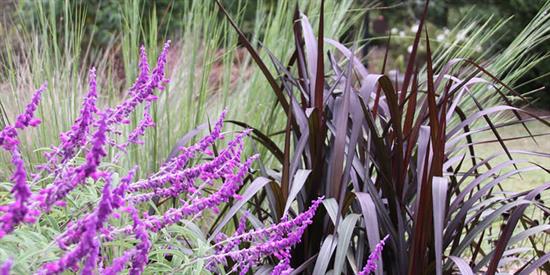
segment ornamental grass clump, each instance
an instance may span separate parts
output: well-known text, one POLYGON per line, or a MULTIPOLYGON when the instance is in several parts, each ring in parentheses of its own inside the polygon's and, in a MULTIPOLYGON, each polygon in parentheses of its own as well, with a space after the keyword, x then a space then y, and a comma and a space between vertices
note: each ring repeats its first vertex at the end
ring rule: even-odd
MULTIPOLYGON (((174 152, 157 172, 142 179, 136 179, 138 167, 134 167, 119 180, 117 161, 126 156, 130 144, 144 144, 140 139, 149 128, 156 127, 150 112, 152 104, 157 100, 156 91, 162 91, 168 82, 164 72, 170 43, 167 42, 158 58, 156 67, 150 71, 145 48, 141 48, 139 65, 140 73, 124 101, 115 107, 101 108, 98 104, 98 88, 95 69, 90 69, 87 95, 84 99, 79 116, 68 131, 60 134, 58 145, 52 145, 45 155, 45 162, 37 167, 34 176, 29 175, 19 148, 18 133, 28 127, 36 127, 41 121, 34 115, 42 93, 46 91, 46 84, 36 91, 24 113, 18 116, 15 124, 6 126, 0 133, 0 146, 11 154, 14 171, 11 178, 13 201, 0 207, 0 240, 21 228, 35 226, 51 220, 49 216, 58 209, 75 207, 73 199, 84 188, 101 190, 95 206, 65 223, 56 223, 53 229, 60 231, 51 241, 55 257, 50 256, 30 271, 37 274, 60 274, 67 271, 85 274, 117 274, 126 270, 131 274, 142 274, 150 266, 164 260, 150 257, 159 247, 158 240, 173 237, 175 241, 185 239, 186 259, 179 266, 183 272, 196 263, 203 262, 211 272, 222 272, 226 269, 245 273, 270 256, 281 260, 273 273, 280 274, 290 271, 290 247, 300 242, 300 237, 313 218, 322 198, 313 201, 309 210, 294 216, 287 216, 278 223, 246 231, 246 215, 242 216, 240 225, 234 237, 218 237, 207 243, 210 248, 204 253, 195 253, 194 241, 178 235, 173 236, 169 233, 172 227, 185 228, 200 228, 191 224, 199 218, 207 218, 209 213, 218 213, 221 206, 241 200, 239 193, 257 155, 243 159, 244 141, 251 131, 245 130, 237 134, 223 147, 216 146, 228 135, 221 131, 226 113, 223 112, 208 134, 193 145, 176 148, 174 152), (126 125, 137 110, 143 110, 142 120, 122 138, 126 125)), ((11 269, 17 267, 17 259, 8 258, 1 266, 2 274, 9 274, 11 269)), ((165 258, 173 259, 174 255, 165 254, 165 258)))

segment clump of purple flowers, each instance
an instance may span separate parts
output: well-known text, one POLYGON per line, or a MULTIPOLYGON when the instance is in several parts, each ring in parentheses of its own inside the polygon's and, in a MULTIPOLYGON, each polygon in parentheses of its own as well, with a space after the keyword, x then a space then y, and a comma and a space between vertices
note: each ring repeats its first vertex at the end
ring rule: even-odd
MULTIPOLYGON (((139 65, 140 73, 124 101, 115 107, 100 109, 97 103, 98 97, 96 73, 93 67, 89 73, 88 92, 83 101, 79 116, 67 132, 61 133, 59 144, 51 147, 51 151, 45 154, 46 161, 39 168, 31 183, 44 180, 51 182, 41 190, 32 192, 28 184, 24 161, 19 150, 18 131, 36 126, 41 122, 34 115, 46 85, 37 90, 23 114, 18 116, 14 125, 7 125, 0 133, 0 146, 11 153, 14 170, 11 180, 13 184, 13 202, 0 206, 0 238, 14 231, 21 223, 34 223, 56 207, 64 206, 68 195, 80 186, 91 183, 102 190, 100 199, 92 211, 69 223, 55 240, 62 254, 58 259, 46 263, 39 267, 36 274, 60 274, 66 271, 79 272, 83 274, 116 274, 126 269, 131 274, 142 274, 150 261, 149 254, 154 244, 149 235, 159 233, 162 229, 202 215, 207 209, 216 212, 219 207, 231 201, 240 199, 239 192, 257 155, 243 160, 244 142, 251 130, 238 133, 219 150, 210 150, 216 143, 225 138, 222 128, 226 112, 222 113, 209 134, 191 146, 178 148, 177 153, 162 165, 158 171, 142 179, 134 179, 137 167, 131 170, 118 182, 113 182, 115 172, 111 166, 102 165, 113 151, 115 161, 124 154, 129 144, 142 144, 141 136, 155 124, 149 112, 152 104, 157 100, 156 90, 163 90, 168 81, 164 74, 170 42, 167 42, 157 61, 156 68, 150 70, 145 48, 141 48, 139 65), (134 241, 134 246, 113 259, 104 257, 105 244, 125 235, 134 241), (117 143, 115 137, 121 135, 123 126, 129 123, 129 116, 143 107, 143 118, 122 143, 117 143), (141 212, 154 198, 174 201, 171 207, 154 215, 141 212), (130 217, 132 225, 115 226, 113 221, 125 216, 130 217), (85 158, 83 164, 73 160, 80 156, 85 158), (193 165, 189 165, 192 159, 201 159, 193 165)), ((293 218, 285 216, 280 223, 263 228, 246 231, 246 216, 242 217, 237 233, 231 237, 218 236, 212 244, 215 255, 207 258, 207 266, 213 271, 229 259, 236 261, 232 269, 243 274, 267 257, 275 256, 280 262, 274 269, 273 274, 286 274, 292 270, 290 266, 290 248, 299 242, 302 234, 311 221, 323 198, 313 201, 309 209, 293 218), (248 243, 246 249, 239 246, 244 243, 248 243)), ((0 275, 9 274, 13 262, 10 258, 0 268, 0 275)))
POLYGON ((213 269, 215 265, 220 264, 225 265, 227 258, 232 259, 235 263, 232 271, 239 271, 240 274, 246 274, 251 267, 264 257, 272 255, 279 259, 279 264, 273 269, 273 274, 288 274, 292 269, 290 266, 290 250, 292 246, 297 244, 301 241, 301 237, 307 226, 312 223, 312 219, 323 198, 322 197, 314 201, 308 210, 291 219, 287 216, 283 217, 280 223, 264 228, 244 232, 245 219, 241 220, 240 224, 234 236, 230 237, 221 236, 217 236, 217 243, 213 246, 216 250, 215 255, 207 258, 208 262, 208 268, 213 269), (251 244, 249 247, 241 249, 239 245, 245 241, 251 244))

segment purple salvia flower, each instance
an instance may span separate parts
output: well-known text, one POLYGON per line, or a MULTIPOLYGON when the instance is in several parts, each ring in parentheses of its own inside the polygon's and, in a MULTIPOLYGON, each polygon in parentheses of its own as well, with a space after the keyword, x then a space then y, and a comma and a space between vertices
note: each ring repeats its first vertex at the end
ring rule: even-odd
POLYGON ((137 169, 137 165, 134 168, 130 170, 126 176, 121 179, 119 186, 116 187, 113 191, 113 198, 112 205, 113 203, 113 208, 117 209, 124 205, 125 201, 125 195, 128 187, 136 173, 137 169))
POLYGON ((167 59, 168 51, 171 42, 169 39, 164 45, 164 47, 158 59, 156 68, 153 70, 152 74, 151 85, 161 90, 165 89, 164 88, 164 84, 168 82, 168 79, 165 78, 165 67, 167 59))
MULTIPOLYGON (((257 238, 263 238, 268 237, 275 234, 289 232, 297 226, 302 225, 313 218, 315 212, 319 205, 322 201, 324 197, 321 197, 316 200, 312 202, 312 206, 308 210, 304 212, 299 214, 296 218, 292 219, 288 219, 288 217, 283 217, 279 223, 274 226, 263 228, 248 232, 242 235, 233 236, 223 241, 228 242, 237 239, 249 240, 257 238)), ((223 245, 223 242, 216 244, 216 246, 223 245)))
MULTIPOLYGON (((89 176, 91 176, 96 179, 102 175, 95 172, 102 157, 106 155, 103 146, 107 142, 106 131, 115 131, 109 127, 116 123, 124 123, 130 113, 134 111, 137 105, 145 101, 150 101, 149 96, 151 96, 153 89, 159 88, 160 83, 165 81, 164 76, 164 69, 169 41, 159 57, 158 64, 153 73, 156 77, 156 82, 149 80, 144 85, 136 85, 137 92, 132 97, 121 104, 113 110, 108 109, 103 112, 103 117, 97 123, 98 130, 92 139, 92 148, 86 156, 87 162, 82 166, 75 169, 70 167, 65 171, 55 171, 62 176, 56 175, 56 179, 53 184, 46 189, 42 190, 40 194, 35 196, 37 203, 41 207, 34 207, 33 211, 37 212, 37 208, 41 208, 47 210, 65 196, 89 176)), ((95 79, 95 71, 93 68, 90 73, 90 90, 82 110, 81 115, 73 127, 69 134, 65 135, 64 143, 50 155, 50 159, 55 155, 64 150, 68 149, 64 155, 63 159, 67 160, 73 157, 76 151, 71 149, 82 147, 87 141, 87 130, 93 122, 93 115, 97 110, 95 106, 95 102, 97 97, 95 79)), ((142 48, 140 64, 141 72, 137 82, 144 82, 149 69, 147 62, 144 48, 142 48)), ((40 214, 36 213, 36 217, 40 214)))
POLYGON ((308 210, 300 214, 295 219, 289 219, 285 216, 280 223, 265 228, 254 230, 228 238, 216 244, 214 248, 228 244, 232 245, 237 240, 251 242, 252 245, 248 248, 232 250, 224 253, 219 253, 208 258, 207 268, 211 268, 218 263, 224 263, 227 257, 233 259, 236 264, 234 270, 240 270, 240 274, 244 274, 263 257, 272 255, 279 259, 282 263, 273 270, 278 274, 286 274, 292 270, 289 264, 290 258, 290 248, 301 241, 301 237, 307 226, 312 223, 312 219, 323 198, 321 197, 314 201, 308 210))
POLYGON ((282 275, 291 274, 289 273, 293 270, 290 266, 290 261, 289 257, 285 257, 275 266, 271 274, 274 275, 282 275))
POLYGON ((121 256, 114 259, 111 265, 102 271, 101 274, 106 275, 115 275, 122 271, 125 267, 126 263, 131 259, 134 253, 135 255, 135 250, 131 250, 126 252, 121 256))
POLYGON ((143 141, 139 138, 144 135, 146 129, 155 126, 155 124, 150 114, 150 103, 147 103, 147 105, 144 112, 143 118, 139 123, 137 127, 129 134, 128 143, 122 146, 125 147, 130 143, 139 144, 143 144, 143 141))
POLYGON ((107 128, 106 121, 109 116, 109 112, 103 112, 101 119, 98 122, 98 127, 92 139, 92 147, 86 155, 86 163, 80 171, 84 173, 83 177, 85 178, 91 176, 96 179, 97 177, 96 171, 103 157, 107 154, 104 148, 106 141, 106 134, 107 128))
MULTIPOLYGON (((234 248, 238 246, 242 241, 242 239, 241 239, 236 238, 224 244, 226 245, 220 247, 217 249, 216 254, 221 254, 226 253, 230 251, 234 248)), ((240 235, 245 234, 246 225, 247 217, 250 214, 247 212, 239 219, 239 224, 236 231, 234 235, 240 235)), ((218 242, 221 241, 218 238, 218 242)))
POLYGON ((86 259, 82 270, 82 274, 91 274, 97 264, 100 243, 98 239, 97 232, 101 230, 113 210, 111 202, 112 196, 108 179, 103 189, 102 197, 96 211, 76 223, 83 225, 82 230, 72 230, 69 234, 71 239, 79 240, 77 246, 71 251, 62 256, 59 260, 45 264, 39 271, 38 274, 59 274, 68 269, 78 270, 78 264, 81 260, 86 259))
POLYGON ((107 122, 108 127, 114 124, 122 123, 125 124, 129 123, 128 117, 140 103, 154 101, 158 98, 153 93, 154 89, 164 90, 162 85, 168 81, 165 77, 165 73, 164 73, 168 49, 170 45, 170 41, 167 41, 157 61, 157 66, 156 66, 147 82, 143 84, 138 84, 145 78, 141 78, 141 74, 133 88, 128 99, 114 108, 107 122))
POLYGON ((41 94, 45 91, 47 87, 47 83, 44 83, 34 94, 32 98, 30 103, 27 105, 24 113, 19 115, 16 120, 15 127, 19 129, 23 129, 30 126, 33 127, 37 126, 41 122, 40 119, 34 118, 34 114, 41 99, 41 94))
POLYGON ((144 45, 143 44, 140 48, 140 53, 139 66, 140 72, 138 77, 136 81, 132 87, 130 89, 130 95, 134 95, 138 88, 144 85, 148 82, 149 78, 149 74, 150 68, 148 62, 148 60, 146 50, 144 45))
POLYGON ((35 91, 32 98, 30 103, 25 107, 25 112, 17 116, 16 121, 14 125, 7 125, 0 133, 0 146, 6 150, 9 151, 15 150, 15 148, 19 143, 17 136, 17 129, 21 130, 30 126, 33 127, 37 126, 40 122, 40 119, 35 118, 34 114, 39 103, 41 99, 41 94, 45 91, 47 87, 47 83, 44 83, 39 89, 35 91))
POLYGON ((42 190, 40 194, 35 198, 39 203, 41 208, 48 210, 57 202, 63 198, 78 185, 85 181, 86 178, 91 177, 96 180, 101 177, 105 177, 104 173, 97 172, 97 169, 103 157, 106 156, 106 152, 104 148, 106 141, 106 130, 107 132, 106 119, 109 115, 108 112, 103 112, 101 118, 98 122, 97 130, 91 140, 92 146, 86 155, 86 162, 77 168, 75 169, 70 169, 62 176, 54 180, 53 184, 42 190))
POLYGON ((129 273, 131 275, 138 275, 142 273, 144 269, 148 262, 148 257, 149 251, 152 245, 147 231, 145 225, 140 218, 135 208, 132 208, 131 214, 134 222, 133 229, 136 237, 140 242, 136 247, 136 253, 132 260, 132 266, 129 273))
MULTIPOLYGON (((134 111, 137 105, 145 101, 149 101, 153 90, 159 86, 158 80, 156 84, 146 76, 148 72, 148 66, 144 48, 142 48, 140 62, 140 75, 137 81, 138 85, 134 85, 137 90, 131 97, 113 109, 108 109, 103 112, 103 119, 97 123, 98 130, 94 136, 92 143, 92 148, 86 156, 87 161, 84 165, 77 168, 69 167, 55 171, 55 179, 53 184, 45 189, 41 190, 40 194, 34 196, 36 202, 32 210, 36 217, 40 216, 39 209, 48 210, 81 183, 89 176, 91 176, 96 179, 102 175, 95 172, 100 160, 105 154, 103 145, 111 145, 106 136, 106 132, 118 132, 111 126, 115 124, 126 123, 129 114, 134 111), (100 142, 103 146, 98 146, 100 142)), ((95 104, 97 97, 95 81, 95 71, 93 68, 90 73, 90 90, 82 110, 81 115, 69 133, 64 136, 64 144, 61 145, 52 152, 48 154, 49 164, 54 162, 53 158, 67 148, 82 148, 87 142, 87 129, 94 123, 93 114, 97 111, 95 104), (76 143, 82 146, 74 145, 76 143)), ((154 72, 158 79, 165 81, 164 76, 164 69, 169 41, 159 57, 158 64, 154 72)), ((72 158, 77 150, 68 150, 68 152, 61 154, 65 160, 72 158)), ((10 142, 9 135, 7 139, 2 139, 3 136, 0 133, 0 143, 4 140, 6 144, 10 142)), ((14 132, 14 130, 7 129, 8 134, 14 132)), ((48 170, 50 165, 45 165, 44 169, 48 170)), ((36 179, 40 179, 38 174, 36 179)))
POLYGON ((184 150, 186 153, 172 159, 169 163, 161 167, 161 172, 157 173, 148 179, 139 181, 133 184, 129 187, 129 191, 133 192, 146 189, 155 189, 161 187, 168 182, 179 182, 196 178, 207 173, 211 173, 219 167, 223 165, 228 166, 227 163, 240 156, 240 152, 243 144, 243 139, 250 131, 245 131, 236 136, 234 140, 230 141, 225 149, 211 161, 198 166, 178 171, 184 167, 186 162, 195 154, 187 154, 187 152, 198 150, 201 149, 194 146, 190 147, 193 150, 184 150))
MULTIPOLYGON (((106 221, 108 216, 115 210, 123 206, 125 202, 125 195, 128 184, 132 180, 137 168, 133 168, 126 176, 122 178, 120 184, 109 194, 105 194, 105 188, 104 191, 104 198, 109 198, 108 203, 105 201, 100 203, 99 214, 93 213, 86 216, 70 226, 64 233, 57 238, 57 242, 60 248, 66 249, 68 245, 78 242, 80 236, 85 230, 86 220, 92 218, 91 215, 98 215, 100 219, 106 221)), ((102 224, 96 229, 100 231, 103 226, 103 223, 102 224)))
POLYGON ((377 262, 381 255, 385 243, 389 237, 389 235, 388 235, 376 245, 375 250, 370 253, 367 263, 364 267, 362 271, 357 274, 359 275, 367 275, 376 270, 377 266, 376 262, 377 262))
POLYGON ((179 222, 182 218, 202 212, 205 209, 216 207, 222 203, 228 202, 230 198, 234 197, 239 189, 246 174, 253 161, 257 158, 257 156, 253 156, 240 166, 238 173, 235 175, 228 176, 219 190, 207 197, 202 198, 198 198, 177 209, 174 208, 167 210, 161 218, 157 217, 151 217, 145 221, 144 221, 151 231, 155 232, 169 225, 179 222))
MULTIPOLYGON (((189 147, 183 147, 179 148, 180 154, 174 157, 172 157, 165 163, 161 166, 160 170, 161 172, 178 170, 182 168, 186 165, 188 160, 194 157, 197 152, 203 152, 217 140, 219 139, 223 139, 221 132, 223 126, 223 122, 226 116, 227 112, 225 109, 220 115, 212 130, 208 136, 204 137, 197 143, 189 147)), ((243 138, 238 136, 233 143, 236 144, 239 138, 243 138)), ((228 147, 232 145, 229 143, 228 147)))
POLYGON ((14 183, 12 190, 14 197, 14 201, 11 205, 1 208, 7 208, 5 214, 0 217, 0 239, 6 234, 11 233, 17 225, 26 220, 26 216, 29 210, 27 206, 29 197, 31 196, 31 191, 26 182, 26 170, 24 166, 24 162, 18 150, 14 150, 12 153, 12 163, 16 167, 11 179, 14 183))
POLYGON ((0 146, 6 150, 10 151, 14 149, 19 143, 18 139, 17 138, 17 132, 16 128, 10 125, 8 125, 1 131, 0 132, 0 146))
POLYGON ((96 107, 97 95, 96 71, 93 67, 89 73, 88 93, 85 98, 79 116, 69 131, 61 134, 60 138, 62 142, 53 152, 47 155, 50 159, 57 155, 61 156, 61 163, 64 163, 74 157, 79 148, 85 145, 89 133, 89 129, 94 121, 94 116, 97 112, 97 105, 96 107))
POLYGON ((233 167, 239 164, 240 158, 240 153, 229 149, 230 150, 224 149, 217 157, 210 161, 191 168, 187 168, 180 172, 173 172, 163 177, 150 181, 143 185, 132 186, 136 191, 136 187, 152 187, 153 191, 149 193, 133 195, 130 200, 137 203, 144 202, 155 196, 164 197, 175 197, 185 192, 194 192, 196 188, 194 184, 196 179, 199 178, 206 182, 212 182, 213 180, 220 179, 231 173, 232 173, 233 167), (167 188, 159 188, 166 182, 170 182, 171 186, 167 188))
MULTIPOLYGON (((99 255, 100 243, 98 239, 96 231, 90 229, 85 232, 83 241, 89 244, 89 251, 88 256, 85 261, 82 270, 81 275, 93 275, 95 270, 97 266, 98 257, 99 255)), ((96 224, 90 224, 90 227, 98 225, 96 224)))
POLYGON ((78 270, 78 263, 83 259, 87 257, 91 253, 96 252, 94 240, 95 232, 95 228, 97 217, 92 218, 94 219, 88 219, 86 225, 86 231, 80 237, 80 241, 76 248, 62 256, 59 260, 45 264, 41 268, 36 274, 59 274, 66 270, 71 269, 74 271, 78 270))
POLYGON ((13 260, 10 258, 8 258, 0 267, 0 275, 10 275, 10 272, 13 264, 13 260))
POLYGON ((148 261, 148 254, 151 247, 151 243, 147 232, 145 226, 139 217, 137 209, 133 205, 129 205, 125 211, 129 212, 132 218, 133 222, 132 230, 137 238, 140 242, 136 247, 131 250, 127 251, 121 256, 114 259, 112 265, 105 269, 102 273, 106 275, 112 275, 117 274, 124 269, 127 262, 132 258, 132 266, 130 270, 130 274, 141 274, 148 261))

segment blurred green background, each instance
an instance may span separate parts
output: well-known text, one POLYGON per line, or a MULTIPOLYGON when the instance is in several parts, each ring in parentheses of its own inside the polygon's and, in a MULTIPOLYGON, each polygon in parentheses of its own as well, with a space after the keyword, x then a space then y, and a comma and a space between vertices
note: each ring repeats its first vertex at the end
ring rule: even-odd
MULTIPOLYGON (((545 0, 435 0, 430 3, 428 17, 430 32, 436 34, 434 39, 441 41, 446 33, 461 23, 464 18, 476 18, 481 21, 493 18, 510 18, 511 22, 497 34, 498 40, 492 41, 490 45, 479 45, 484 53, 501 51, 514 39, 536 14, 544 4, 545 0)), ((368 23, 368 29, 362 29, 366 47, 384 44, 385 37, 393 29, 393 36, 413 33, 411 29, 420 18, 424 4, 422 0, 387 0, 371 1, 367 4, 363 1, 356 0, 354 5, 356 9, 367 9, 367 15, 363 23, 368 23)), ((90 46, 93 50, 108 46, 123 30, 124 16, 121 8, 128 0, 74 0, 68 2, 77 10, 83 11, 86 23, 84 32, 83 47, 90 46)), ((161 39, 183 28, 186 23, 185 11, 189 1, 163 0, 143 1, 141 9, 142 15, 144 29, 149 24, 148 20, 153 12, 159 17, 158 28, 161 39)), ((547 57, 524 76, 518 83, 525 83, 516 89, 525 94, 538 89, 537 93, 529 94, 536 108, 550 110, 550 75, 550 61, 547 57)), ((223 4, 234 14, 240 14, 242 29, 249 34, 253 33, 256 14, 260 11, 266 12, 278 2, 274 0, 254 0, 244 1, 222 0, 223 4)), ((17 15, 24 19, 16 22, 32 25, 40 18, 37 0, 0 0, 3 25, 15 22, 9 18, 17 15)), ((406 53, 406 48, 392 47, 392 56, 395 69, 401 69, 406 53)), ((47 7, 56 10, 60 15, 66 1, 58 0, 55 7, 47 7)), ((550 45, 546 43, 538 47, 541 55, 546 55, 550 49, 550 45)), ((353 30, 347 32, 342 39, 353 37, 353 30)), ((41 0, 44 8, 52 2, 41 0)), ((59 15, 58 20, 63 21, 63 17, 59 15)), ((400 43, 406 46, 410 43, 400 43)))

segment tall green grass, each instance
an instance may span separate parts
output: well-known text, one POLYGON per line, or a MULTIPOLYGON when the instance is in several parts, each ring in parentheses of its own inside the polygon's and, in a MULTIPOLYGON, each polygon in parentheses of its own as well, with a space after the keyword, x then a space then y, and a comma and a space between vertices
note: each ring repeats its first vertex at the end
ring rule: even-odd
MULTIPOLYGON (((147 132, 144 140, 146 144, 145 148, 130 147, 128 161, 122 164, 127 167, 139 163, 150 171, 158 167, 183 135, 208 118, 216 115, 224 108, 229 108, 230 118, 245 119, 255 126, 270 132, 280 128, 278 114, 269 112, 273 99, 262 76, 251 63, 249 57, 240 51, 236 35, 230 30, 212 1, 185 1, 183 18, 172 18, 170 10, 159 13, 155 10, 143 10, 144 2, 139 0, 121 0, 118 6, 123 17, 121 30, 104 49, 90 48, 94 37, 94 31, 86 31, 86 22, 88 7, 73 5, 71 1, 31 1, 20 7, 19 13, 13 16, 13 23, 1 26, 12 34, 1 54, 3 67, 0 81, 4 89, 0 101, 6 111, 1 118, 8 121, 22 110, 34 87, 45 81, 50 84, 38 113, 44 121, 43 125, 26 135, 25 154, 32 164, 40 162, 42 147, 58 143, 58 132, 68 130, 69 125, 77 116, 82 96, 85 92, 87 70, 93 65, 98 69, 99 89, 101 104, 112 105, 125 96, 125 90, 136 76, 138 47, 142 44, 146 46, 151 59, 155 58, 162 43, 169 38, 174 46, 170 53, 169 70, 170 83, 153 108, 153 116, 157 124, 156 128, 147 132), (158 33, 159 21, 179 20, 185 23, 183 28, 174 33, 158 33), (37 12, 28 13, 29 9, 37 12)), ((289 56, 291 49, 283 43, 292 38, 291 23, 294 1, 285 0, 257 11, 252 41, 267 47, 279 56, 289 56)), ((339 37, 353 25, 359 22, 361 12, 351 9, 353 0, 327 1, 327 8, 330 12, 326 30, 327 37, 339 37)), ((298 1, 304 12, 317 15, 318 5, 305 1, 298 1)), ((138 112, 134 117, 129 129, 136 125, 142 115, 138 112)), ((246 1, 238 1, 236 10, 241 11, 246 7, 246 1)), ((6 165, 9 159, 2 155, 1 162, 6 165)), ((236 19, 240 24, 242 12, 238 12, 236 19)))

